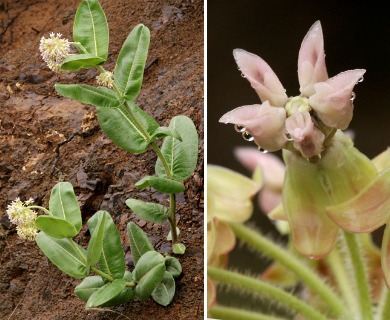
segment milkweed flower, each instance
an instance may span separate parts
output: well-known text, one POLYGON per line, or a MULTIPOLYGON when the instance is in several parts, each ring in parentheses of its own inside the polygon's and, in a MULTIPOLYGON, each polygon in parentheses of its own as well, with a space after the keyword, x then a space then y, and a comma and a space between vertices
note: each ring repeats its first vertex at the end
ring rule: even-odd
POLYGON ((28 207, 33 203, 33 199, 30 199, 24 202, 19 199, 21 198, 16 198, 7 208, 7 214, 11 222, 17 225, 17 232, 20 237, 24 239, 30 240, 34 240, 36 235, 38 231, 35 225, 35 221, 37 217, 37 212, 28 207))
MULTIPOLYGON (((266 62, 258 56, 240 49, 233 50, 234 57, 242 74, 256 91, 263 103, 254 105, 245 106, 232 110, 221 117, 220 122, 235 124, 236 131, 241 132, 244 139, 255 142, 259 148, 271 151, 283 150, 283 158, 286 166, 282 190, 282 205, 278 213, 287 218, 290 226, 292 239, 297 250, 302 254, 315 259, 323 258, 334 248, 340 228, 352 232, 371 232, 390 220, 390 168, 379 171, 371 161, 354 147, 351 139, 341 131, 347 128, 352 118, 354 94, 352 90, 357 83, 361 81, 365 70, 361 69, 348 70, 329 79, 326 68, 322 30, 320 22, 315 22, 303 40, 298 57, 298 77, 301 95, 289 98, 278 78, 266 62)), ((390 279, 390 258, 383 258, 389 266, 389 281, 390 279)))
POLYGON ((50 69, 55 72, 59 72, 62 64, 65 59, 69 56, 70 52, 70 45, 68 40, 62 37, 61 33, 56 33, 51 32, 49 38, 41 37, 39 49, 41 53, 42 58, 47 64, 50 69))
POLYGON ((113 73, 109 71, 105 71, 96 76, 96 81, 98 85, 107 86, 108 88, 112 88, 114 83, 113 74, 113 73))

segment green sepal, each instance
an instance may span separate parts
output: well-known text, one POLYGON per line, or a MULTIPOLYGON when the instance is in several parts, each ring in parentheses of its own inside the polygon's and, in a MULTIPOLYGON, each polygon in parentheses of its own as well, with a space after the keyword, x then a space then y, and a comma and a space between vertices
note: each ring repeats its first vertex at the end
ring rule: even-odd
POLYGON ((175 282, 173 277, 170 273, 166 272, 165 273, 162 282, 159 283, 152 293, 152 297, 154 301, 163 306, 167 306, 168 305, 172 302, 175 292, 175 282))
POLYGON ((49 210, 53 215, 53 216, 58 218, 63 219, 73 224, 78 233, 80 230, 82 225, 82 221, 80 208, 71 183, 67 182, 60 182, 53 187, 49 201, 49 210))
POLYGON ((69 275, 75 278, 85 278, 88 274, 88 270, 86 264, 86 250, 81 247, 75 243, 73 244, 78 247, 78 252, 72 245, 68 239, 58 239, 50 237, 43 232, 39 232, 36 238, 36 242, 39 247, 52 263, 57 266, 60 270, 69 275), (78 255, 81 254, 82 258, 78 255))
POLYGON ((169 214, 169 209, 162 205, 154 203, 146 202, 141 200, 131 199, 127 199, 125 203, 131 209, 139 216, 143 219, 149 222, 160 223, 168 220, 169 214))
POLYGON ((146 176, 137 182, 135 185, 137 188, 142 189, 148 187, 152 187, 157 190, 166 193, 172 194, 176 194, 184 191, 185 190, 185 186, 181 183, 177 181, 165 178, 158 177, 152 176, 146 176))
POLYGON ((127 228, 130 244, 131 251, 133 256, 134 264, 135 265, 137 265, 138 261, 142 255, 149 251, 154 251, 153 245, 151 243, 147 236, 139 226, 132 222, 128 223, 127 228))
POLYGON ((133 274, 133 278, 137 285, 135 289, 136 296, 140 301, 144 301, 148 298, 163 279, 166 271, 164 257, 160 254, 155 251, 149 251, 142 255, 137 264, 134 270, 133 274))
POLYGON ((37 228, 46 233, 48 236, 59 239, 66 238, 70 238, 76 236, 78 232, 73 224, 63 219, 51 216, 40 216, 35 220, 35 224, 37 228))
MULTIPOLYGON (((196 128, 191 119, 185 116, 175 116, 170 122, 169 128, 173 131, 177 131, 181 138, 181 141, 169 136, 165 138, 161 150, 166 160, 173 179, 179 181, 187 179, 194 171, 197 163, 198 149, 198 136, 196 128)), ((167 177, 164 166, 160 159, 158 159, 155 168, 156 174, 161 177, 167 177)))

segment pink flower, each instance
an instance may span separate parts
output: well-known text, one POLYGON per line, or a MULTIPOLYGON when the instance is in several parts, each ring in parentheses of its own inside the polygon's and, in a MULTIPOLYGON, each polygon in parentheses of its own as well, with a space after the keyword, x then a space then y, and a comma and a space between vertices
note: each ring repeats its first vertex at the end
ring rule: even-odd
POLYGON ((354 86, 364 74, 365 70, 359 69, 342 72, 329 80, 325 63, 324 45, 321 25, 318 20, 311 28, 303 40, 299 53, 298 62, 298 76, 301 95, 288 98, 280 81, 269 65, 260 57, 241 49, 234 49, 233 54, 240 71, 256 91, 262 101, 262 105, 249 105, 234 109, 221 117, 220 122, 236 124, 237 128, 247 140, 254 140, 258 146, 269 151, 276 151, 282 148, 299 151, 304 158, 319 157, 324 150, 324 143, 328 137, 333 136, 335 129, 346 129, 352 118, 353 107, 352 102, 354 95, 352 91, 354 86))

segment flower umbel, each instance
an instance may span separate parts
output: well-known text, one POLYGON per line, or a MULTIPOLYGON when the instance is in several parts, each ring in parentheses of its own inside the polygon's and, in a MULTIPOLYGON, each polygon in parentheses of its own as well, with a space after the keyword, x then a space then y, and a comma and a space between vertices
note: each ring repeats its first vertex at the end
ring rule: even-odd
POLYGON ((28 207, 33 203, 33 199, 30 199, 24 202, 19 199, 21 198, 16 198, 7 208, 7 213, 9 218, 11 222, 17 225, 17 232, 20 237, 24 239, 30 240, 34 240, 36 235, 38 231, 35 225, 35 221, 37 217, 37 212, 36 212, 28 207))
POLYGON ((107 86, 108 88, 112 88, 114 83, 113 77, 113 73, 109 71, 104 71, 106 72, 103 72, 97 76, 96 77, 96 81, 98 85, 107 86))
POLYGON ((42 58, 47 64, 49 68, 55 72, 59 72, 62 64, 65 59, 69 56, 70 50, 70 45, 68 40, 63 38, 61 33, 56 34, 52 32, 49 38, 41 37, 39 49, 41 53, 42 58))
POLYGON ((321 24, 318 20, 311 28, 304 39, 300 49, 298 61, 298 74, 301 96, 288 98, 282 85, 277 76, 266 62, 258 56, 240 49, 234 49, 233 54, 237 64, 244 77, 249 81, 258 94, 263 104, 245 106, 232 110, 221 117, 220 122, 237 124, 245 139, 251 136, 258 146, 269 151, 276 151, 282 148, 299 152, 304 158, 316 160, 327 147, 326 141, 332 137, 337 129, 346 129, 352 118, 354 93, 352 91, 355 84, 361 81, 365 70, 359 69, 343 72, 329 79, 326 69, 323 39, 321 24))

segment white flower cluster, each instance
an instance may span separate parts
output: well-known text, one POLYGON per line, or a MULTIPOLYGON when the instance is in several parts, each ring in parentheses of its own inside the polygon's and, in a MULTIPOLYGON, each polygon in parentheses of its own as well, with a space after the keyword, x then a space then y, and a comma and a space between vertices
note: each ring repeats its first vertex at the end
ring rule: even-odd
POLYGON ((19 199, 21 198, 16 198, 7 208, 7 213, 9 218, 11 222, 17 225, 17 232, 20 237, 24 239, 30 240, 34 240, 38 231, 35 225, 35 220, 37 216, 37 212, 36 212, 27 207, 33 203, 33 199, 30 199, 24 202, 19 199))
POLYGON ((106 72, 103 72, 97 76, 96 77, 96 81, 98 85, 106 86, 110 88, 112 88, 114 83, 113 77, 113 73, 109 71, 104 71, 106 72))
POLYGON ((47 64, 49 68, 55 72, 59 72, 62 64, 65 59, 69 56, 70 49, 70 45, 68 40, 63 38, 61 33, 54 34, 52 31, 49 38, 41 37, 39 49, 41 53, 42 58, 47 64))

